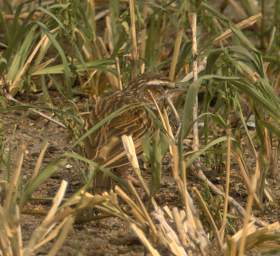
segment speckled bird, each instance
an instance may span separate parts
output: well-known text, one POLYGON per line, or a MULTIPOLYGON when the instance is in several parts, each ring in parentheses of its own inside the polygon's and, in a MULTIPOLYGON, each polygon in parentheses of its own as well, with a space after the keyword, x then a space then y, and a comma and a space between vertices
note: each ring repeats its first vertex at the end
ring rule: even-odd
MULTIPOLYGON (((182 93, 183 90, 166 78, 159 76, 152 76, 142 75, 130 83, 123 90, 115 92, 107 96, 101 97, 96 103, 88 119, 88 124, 89 128, 108 117, 111 114, 121 109, 123 110, 120 114, 114 117, 86 139, 85 146, 87 157, 106 167, 117 169, 129 163, 122 144, 122 135, 131 135, 135 145, 136 153, 139 155, 142 151, 142 139, 145 134, 152 135, 158 128, 147 108, 147 107, 157 115, 156 104, 162 109, 165 106, 167 97, 172 99, 182 93)), ((102 183, 101 181, 97 181, 98 184, 102 183)))

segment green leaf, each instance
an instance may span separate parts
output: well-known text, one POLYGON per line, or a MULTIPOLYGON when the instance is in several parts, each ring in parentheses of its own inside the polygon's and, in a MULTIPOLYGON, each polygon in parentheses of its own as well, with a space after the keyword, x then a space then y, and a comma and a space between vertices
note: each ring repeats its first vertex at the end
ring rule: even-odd
MULTIPOLYGON (((197 158, 203 154, 212 147, 216 145, 226 141, 227 139, 227 137, 225 136, 221 137, 220 137, 214 140, 209 143, 203 148, 197 151, 189 157, 188 158, 186 162, 186 167, 189 167, 197 158)), ((232 137, 231 140, 235 141, 232 137)))
POLYGON ((65 28, 62 22, 51 12, 47 9, 39 6, 37 9, 42 12, 46 14, 55 20, 59 26, 60 27, 64 30, 65 30, 65 28))
MULTIPOLYGON (((115 63, 114 62, 112 59, 106 59, 104 60, 98 60, 82 63, 84 64, 71 64, 71 67, 69 64, 67 65, 77 72, 79 73, 82 72, 87 71, 91 69, 108 70, 112 72, 114 71, 106 68, 107 64, 109 66, 115 63)), ((47 67, 42 69, 36 70, 33 71, 32 76, 43 75, 59 74, 63 74, 65 69, 65 65, 64 64, 54 65, 56 66, 47 67)))
POLYGON ((37 177, 28 184, 27 185, 24 189, 23 194, 20 198, 20 204, 23 205, 31 196, 34 191, 44 182, 48 179, 55 173, 60 169, 66 165, 68 159, 62 158, 59 159, 55 160, 50 163, 45 167, 43 168, 37 177))
POLYGON ((150 186, 150 190, 152 195, 158 191, 160 187, 161 182, 162 164, 162 160, 168 148, 168 139, 164 133, 160 132, 160 130, 158 130, 152 137, 148 136, 145 136, 142 143, 143 149, 143 153, 146 161, 150 166, 151 173, 152 178, 150 186))
POLYGON ((56 39, 56 34, 52 34, 54 33, 50 31, 49 30, 44 24, 39 21, 36 21, 36 25, 37 24, 41 27, 43 31, 48 37, 51 42, 58 52, 61 58, 63 65, 65 77, 66 78, 67 92, 70 96, 71 92, 71 88, 70 87, 71 81, 71 74, 72 74, 69 63, 67 59, 66 54, 60 44, 56 39))
POLYGON ((258 51, 255 47, 243 33, 243 32, 236 27, 234 26, 230 26, 230 28, 233 32, 239 39, 243 44, 251 50, 255 52, 259 52, 258 51))
MULTIPOLYGON (((125 187, 127 187, 127 185, 125 181, 117 175, 112 172, 109 168, 105 168, 97 163, 91 160, 76 153, 72 152, 65 152, 65 154, 64 154, 66 157, 75 159, 86 163, 93 167, 95 170, 96 171, 101 171, 104 175, 109 177, 111 178, 119 184, 120 184, 125 187)), ((90 175, 92 179, 94 177, 96 173, 94 175, 90 175)))
POLYGON ((31 49, 32 45, 37 37, 35 36, 35 32, 37 28, 37 26, 33 26, 27 34, 19 49, 15 54, 11 63, 10 65, 9 63, 9 69, 7 75, 7 80, 9 81, 13 81, 17 76, 20 71, 21 73, 21 70, 23 66, 26 62, 26 60, 31 49))

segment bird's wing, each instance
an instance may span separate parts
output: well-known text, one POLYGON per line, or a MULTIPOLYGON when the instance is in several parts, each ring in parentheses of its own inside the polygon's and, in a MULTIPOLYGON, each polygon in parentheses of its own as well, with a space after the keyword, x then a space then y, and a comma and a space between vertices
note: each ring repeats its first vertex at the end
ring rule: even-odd
POLYGON ((103 164, 108 167, 115 167, 129 163, 123 147, 122 140, 122 135, 131 135, 134 141, 135 149, 137 154, 141 153, 142 149, 141 147, 142 141, 144 134, 153 132, 153 122, 151 118, 143 106, 138 108, 129 109, 120 115, 114 118, 106 125, 91 136, 93 137, 92 142, 96 144, 90 146, 94 149, 90 157, 103 164))

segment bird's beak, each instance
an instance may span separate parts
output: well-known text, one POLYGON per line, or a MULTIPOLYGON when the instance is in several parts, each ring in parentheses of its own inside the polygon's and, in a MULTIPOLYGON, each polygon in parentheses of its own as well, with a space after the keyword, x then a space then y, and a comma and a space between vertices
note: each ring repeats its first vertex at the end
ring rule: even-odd
POLYGON ((173 99, 180 96, 184 94, 187 90, 186 86, 175 84, 174 88, 171 89, 166 92, 166 96, 172 99, 173 99))

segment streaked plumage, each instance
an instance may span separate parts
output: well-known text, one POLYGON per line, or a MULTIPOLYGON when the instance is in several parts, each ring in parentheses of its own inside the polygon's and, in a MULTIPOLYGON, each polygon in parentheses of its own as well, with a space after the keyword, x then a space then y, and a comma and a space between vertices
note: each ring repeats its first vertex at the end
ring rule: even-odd
POLYGON ((119 167, 127 164, 128 160, 123 148, 121 137, 123 134, 132 135, 135 145, 137 154, 141 153, 141 140, 146 133, 152 134, 157 127, 144 105, 148 106, 153 110, 155 110, 155 105, 152 96, 154 97, 160 109, 165 103, 165 99, 174 90, 176 90, 175 84, 167 79, 156 76, 152 77, 142 76, 131 82, 124 90, 115 92, 98 100, 89 118, 88 122, 90 127, 107 117, 114 112, 124 107, 127 107, 125 111, 107 123, 97 131, 90 135, 86 142, 86 153, 88 158, 92 159, 106 167, 119 167))

